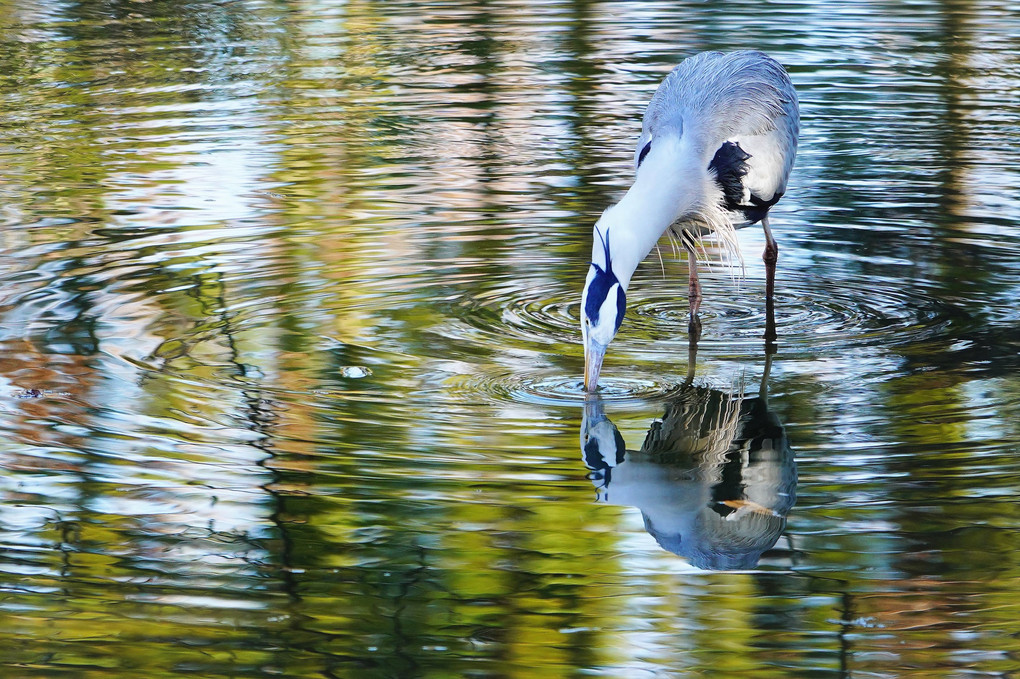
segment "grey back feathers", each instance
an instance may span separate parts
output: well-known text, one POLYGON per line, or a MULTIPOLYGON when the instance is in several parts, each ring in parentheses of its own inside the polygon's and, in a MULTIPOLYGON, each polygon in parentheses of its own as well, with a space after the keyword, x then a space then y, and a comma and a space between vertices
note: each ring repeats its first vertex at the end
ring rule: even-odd
POLYGON ((706 52, 688 58, 673 69, 651 99, 644 117, 642 136, 653 136, 664 128, 674 128, 676 132, 700 136, 705 134, 725 139, 731 136, 762 134, 776 129, 778 120, 784 117, 796 119, 797 97, 789 78, 781 65, 766 54, 756 51, 739 51, 730 53, 706 52))
POLYGON ((636 154, 640 154, 659 137, 673 135, 686 139, 688 152, 706 167, 719 192, 720 203, 706 205, 700 219, 710 223, 724 246, 739 257, 739 250, 731 229, 761 220, 784 193, 795 156, 799 131, 799 110, 796 92, 784 68, 768 55, 755 51, 739 51, 734 53, 706 52, 690 57, 674 68, 661 83, 647 107, 636 154), (711 211, 712 205, 723 210, 725 217, 711 211))

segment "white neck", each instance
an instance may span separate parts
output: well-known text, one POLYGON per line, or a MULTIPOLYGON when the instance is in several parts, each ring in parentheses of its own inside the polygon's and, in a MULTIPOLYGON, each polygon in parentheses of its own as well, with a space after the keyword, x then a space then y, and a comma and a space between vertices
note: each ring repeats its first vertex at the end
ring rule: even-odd
POLYGON ((705 183, 710 180, 698 154, 686 146, 688 142, 674 135, 653 139, 652 148, 641 165, 632 186, 618 203, 606 210, 596 224, 591 260, 605 269, 605 256, 601 239, 608 235, 612 269, 625 291, 634 272, 669 226, 678 219, 704 208, 701 202, 706 194, 705 183))

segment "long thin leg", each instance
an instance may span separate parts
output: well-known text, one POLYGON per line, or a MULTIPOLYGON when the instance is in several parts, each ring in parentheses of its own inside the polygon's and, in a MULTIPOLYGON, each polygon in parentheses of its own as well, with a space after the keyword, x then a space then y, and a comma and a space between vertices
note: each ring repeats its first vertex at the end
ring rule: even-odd
POLYGON ((774 294, 774 289, 776 265, 778 258, 778 245, 772 234, 767 216, 762 219, 762 223, 766 239, 766 246, 762 256, 766 269, 766 299, 771 299, 774 294))
POLYGON ((701 332, 701 322, 698 314, 702 297, 700 282, 698 277, 697 268, 697 258, 693 245, 685 239, 685 248, 688 254, 689 276, 689 295, 690 315, 689 328, 690 340, 693 344, 700 340, 701 332))
POLYGON ((764 337, 766 341, 766 350, 768 351, 770 343, 777 339, 777 333, 775 324, 774 301, 775 274, 778 257, 778 245, 773 236, 766 216, 761 220, 766 238, 766 246, 762 258, 765 264, 766 272, 766 325, 764 337))

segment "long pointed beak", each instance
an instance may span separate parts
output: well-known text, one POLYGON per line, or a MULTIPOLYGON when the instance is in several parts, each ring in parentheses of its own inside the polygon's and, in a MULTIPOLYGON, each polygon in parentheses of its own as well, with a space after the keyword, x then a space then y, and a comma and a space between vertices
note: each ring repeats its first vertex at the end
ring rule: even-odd
POLYGON ((601 345, 590 338, 586 338, 585 347, 585 364, 584 387, 586 391, 593 392, 597 389, 597 385, 606 349, 606 346, 601 345))

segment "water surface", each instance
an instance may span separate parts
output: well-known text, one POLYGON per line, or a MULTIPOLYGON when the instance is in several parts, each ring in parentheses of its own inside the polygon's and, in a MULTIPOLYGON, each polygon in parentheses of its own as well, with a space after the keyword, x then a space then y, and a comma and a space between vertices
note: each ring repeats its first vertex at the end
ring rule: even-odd
POLYGON ((0 609, 5 677, 763 676, 910 677, 1008 676, 1019 671, 1020 322, 1019 17, 1000 2, 668 3, 168 2, 0 2, 0 609), (776 347, 766 347, 761 230, 741 231, 744 271, 718 266, 704 275, 703 338, 692 364, 686 331, 685 266, 665 248, 640 268, 628 294, 629 316, 606 361, 602 399, 584 402, 578 302, 595 218, 627 187, 642 107, 671 65, 692 52, 754 46, 786 64, 801 96, 803 136, 790 190, 771 218, 780 244, 776 347))

